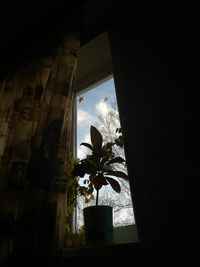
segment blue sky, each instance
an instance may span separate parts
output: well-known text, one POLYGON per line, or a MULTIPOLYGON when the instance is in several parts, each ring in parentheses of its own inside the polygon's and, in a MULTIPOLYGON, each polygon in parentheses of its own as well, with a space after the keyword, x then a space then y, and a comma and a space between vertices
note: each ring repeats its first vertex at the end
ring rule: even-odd
POLYGON ((85 92, 78 95, 77 100, 77 141, 78 157, 80 156, 79 152, 83 149, 80 148, 80 143, 85 142, 90 142, 89 136, 90 126, 95 124, 95 122, 97 122, 99 114, 100 115, 102 115, 110 109, 112 103, 116 102, 116 98, 114 82, 113 78, 111 78, 96 86, 93 89, 85 91, 85 92), (80 95, 83 99, 80 103, 78 100, 80 95))

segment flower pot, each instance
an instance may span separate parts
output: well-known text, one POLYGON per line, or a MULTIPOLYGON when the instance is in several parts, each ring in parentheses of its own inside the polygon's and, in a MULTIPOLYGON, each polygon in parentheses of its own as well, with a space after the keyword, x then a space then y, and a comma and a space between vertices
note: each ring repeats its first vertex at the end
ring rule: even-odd
POLYGON ((108 206, 103 206, 99 205, 101 206, 93 206, 87 207, 83 209, 84 220, 85 232, 85 237, 86 245, 107 245, 112 244, 114 243, 113 238, 113 211, 112 207, 108 206))

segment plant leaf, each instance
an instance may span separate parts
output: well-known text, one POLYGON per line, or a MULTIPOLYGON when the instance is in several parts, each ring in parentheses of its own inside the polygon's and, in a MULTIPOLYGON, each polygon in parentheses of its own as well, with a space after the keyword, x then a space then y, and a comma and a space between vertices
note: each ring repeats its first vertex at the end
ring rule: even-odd
POLYGON ((97 129, 96 127, 92 126, 91 126, 90 130, 90 134, 91 140, 94 150, 98 152, 99 151, 102 149, 102 145, 103 139, 101 134, 97 129))
POLYGON ((101 166, 103 166, 107 161, 108 163, 109 157, 109 155, 105 155, 107 156, 102 157, 101 162, 101 166))
POLYGON ((79 177, 84 177, 84 176, 86 172, 85 167, 84 166, 80 164, 76 164, 74 167, 74 168, 71 173, 72 177, 81 176, 79 177))
POLYGON ((101 189, 102 185, 102 184, 99 179, 95 177, 95 179, 94 177, 92 182, 94 185, 94 187, 97 191, 101 189))
POLYGON ((91 144, 87 143, 83 143, 85 142, 81 143, 80 145, 84 145, 85 146, 91 150, 93 151, 94 149, 91 144))
POLYGON ((100 175, 96 178, 98 178, 100 184, 101 183, 103 185, 107 185, 108 183, 103 175, 100 175))
POLYGON ((122 192, 121 191, 121 188, 119 183, 117 183, 119 182, 114 179, 110 177, 104 177, 109 183, 114 190, 118 193, 122 192))
POLYGON ((129 179, 128 175, 121 171, 107 171, 106 174, 107 176, 107 174, 113 176, 122 178, 126 180, 130 180, 129 179))
POLYGON ((106 172, 111 171, 113 170, 113 167, 109 165, 105 164, 106 165, 102 166, 102 169, 104 173, 108 173, 106 172))
POLYGON ((126 161, 122 158, 120 157, 116 157, 107 162, 107 164, 120 163, 122 163, 126 161))

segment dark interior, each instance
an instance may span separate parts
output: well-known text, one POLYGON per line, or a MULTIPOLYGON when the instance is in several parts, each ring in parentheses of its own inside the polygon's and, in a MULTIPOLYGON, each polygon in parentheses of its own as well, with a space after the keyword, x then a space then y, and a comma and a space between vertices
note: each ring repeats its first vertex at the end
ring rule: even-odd
POLYGON ((120 1, 82 1, 80 8, 76 8, 76 4, 70 6, 58 0, 54 4, 27 2, 17 1, 10 7, 9 3, 1 4, 0 33, 0 64, 1 76, 10 73, 31 56, 40 54, 42 50, 47 48, 51 49, 66 29, 64 25, 71 25, 69 21, 79 15, 83 7, 84 11, 82 28, 83 32, 82 45, 106 30, 108 31, 112 54, 114 75, 118 103, 125 143, 125 147, 131 186, 133 202, 140 243, 128 245, 110 249, 110 253, 106 253, 107 249, 86 254, 83 261, 78 255, 72 259, 59 260, 60 265, 71 266, 84 263, 88 266, 95 266, 95 263, 107 264, 119 259, 120 265, 130 262, 136 266, 179 266, 187 260, 189 267, 198 254, 198 247, 195 243, 198 239, 199 187, 199 102, 198 94, 197 69, 198 56, 195 49, 197 40, 197 25, 194 17, 172 15, 168 16, 136 16, 132 11, 131 3, 120 1), (77 10, 75 17, 72 15, 71 11, 77 10))

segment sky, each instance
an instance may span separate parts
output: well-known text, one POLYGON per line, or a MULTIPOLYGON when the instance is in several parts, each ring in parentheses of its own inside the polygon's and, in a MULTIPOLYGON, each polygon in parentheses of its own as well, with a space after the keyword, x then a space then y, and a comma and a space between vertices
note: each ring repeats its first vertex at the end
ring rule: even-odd
MULTIPOLYGON (((90 126, 92 125, 96 126, 98 121, 98 116, 104 116, 109 111, 113 111, 113 104, 117 105, 114 81, 112 77, 99 84, 95 86, 91 89, 89 88, 83 92, 77 95, 77 157, 80 159, 84 157, 88 151, 85 147, 79 145, 83 142, 91 143, 90 138, 90 126)), ((121 193, 119 194, 113 191, 113 189, 109 186, 105 186, 100 190, 99 199, 99 204, 100 202, 101 196, 106 195, 106 201, 110 199, 110 198, 118 203, 118 204, 123 205, 123 203, 127 203, 126 200, 130 203, 129 208, 124 208, 119 211, 114 214, 114 226, 123 225, 127 225, 135 223, 131 199, 130 194, 121 191, 121 193)), ((119 119, 117 119, 116 124, 120 126, 119 119)), ((83 209, 83 203, 80 203, 83 209)), ((113 131, 117 130, 114 127, 113 131)), ((115 208, 113 212, 115 213, 115 208)), ((79 214, 80 218, 82 216, 79 214)), ((101 123, 99 126, 101 127, 101 123)), ((79 219, 82 220, 82 218, 79 219)))
POLYGON ((87 91, 82 94, 78 95, 77 104, 77 154, 78 158, 84 157, 84 148, 79 146, 83 142, 90 142, 90 126, 96 123, 99 115, 103 115, 112 108, 112 103, 116 103, 116 98, 114 82, 113 78, 112 78, 96 86, 92 89, 87 91), (79 96, 83 97, 83 101, 79 102, 79 96))

